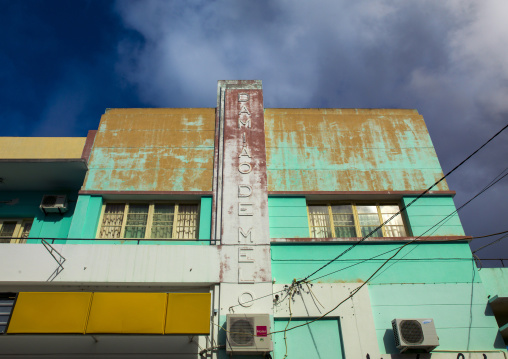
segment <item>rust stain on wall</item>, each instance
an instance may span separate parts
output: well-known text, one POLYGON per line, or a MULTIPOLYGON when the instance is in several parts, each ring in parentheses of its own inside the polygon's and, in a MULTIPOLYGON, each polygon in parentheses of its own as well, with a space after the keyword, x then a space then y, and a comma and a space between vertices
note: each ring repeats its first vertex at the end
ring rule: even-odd
POLYGON ((215 108, 195 108, 193 109, 110 109, 102 116, 89 163, 89 172, 84 186, 84 190, 108 190, 127 191, 131 190, 160 191, 210 191, 212 186, 215 121, 215 108))
MULTIPOLYGON (((379 109, 265 109, 265 122, 268 174, 268 190, 273 191, 355 191, 424 190, 442 176, 442 171, 422 116, 415 110, 379 109)), ((438 186, 437 190, 449 190, 445 182, 438 186)))

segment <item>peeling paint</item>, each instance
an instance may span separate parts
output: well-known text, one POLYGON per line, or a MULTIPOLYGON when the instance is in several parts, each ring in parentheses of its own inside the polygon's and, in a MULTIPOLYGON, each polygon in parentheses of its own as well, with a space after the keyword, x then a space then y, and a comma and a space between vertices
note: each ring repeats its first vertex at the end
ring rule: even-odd
MULTIPOLYGON (((314 109, 265 109, 265 116, 268 176, 268 187, 270 191, 372 191, 395 190, 422 190, 434 183, 436 179, 442 177, 442 171, 423 119, 415 110, 366 110, 330 109, 326 110, 314 109)), ((447 184, 441 183, 438 190, 448 190, 447 184)))

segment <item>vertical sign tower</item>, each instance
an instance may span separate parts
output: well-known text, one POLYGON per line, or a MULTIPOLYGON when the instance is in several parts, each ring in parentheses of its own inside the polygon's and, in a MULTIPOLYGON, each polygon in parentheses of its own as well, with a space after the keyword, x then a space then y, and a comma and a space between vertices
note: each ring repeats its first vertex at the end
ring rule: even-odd
POLYGON ((268 203, 263 96, 261 81, 218 81, 217 134, 214 186, 215 199, 214 204, 214 218, 213 241, 222 246, 221 271, 221 308, 228 312, 243 312, 272 313, 270 296, 263 300, 256 299, 270 294, 272 289, 271 276, 270 245, 268 215, 268 203))

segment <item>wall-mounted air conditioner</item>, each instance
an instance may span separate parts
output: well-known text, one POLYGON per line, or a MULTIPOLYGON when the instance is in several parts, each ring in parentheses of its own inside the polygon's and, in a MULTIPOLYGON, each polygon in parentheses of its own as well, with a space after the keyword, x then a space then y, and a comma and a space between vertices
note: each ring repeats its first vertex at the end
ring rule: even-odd
POLYGON ((426 318, 424 319, 396 319, 392 320, 392 324, 396 346, 400 351, 402 353, 409 349, 414 350, 429 352, 436 348, 439 344, 439 339, 437 335, 433 319, 426 318))
POLYGON ((268 314, 227 314, 227 338, 226 349, 227 353, 237 353, 243 355, 257 355, 269 352, 273 350, 273 344, 271 338, 268 334, 270 331, 270 319, 268 314))
POLYGON ((68 208, 67 201, 67 195, 44 195, 40 204, 40 208, 45 214, 50 213, 62 213, 66 212, 68 208))

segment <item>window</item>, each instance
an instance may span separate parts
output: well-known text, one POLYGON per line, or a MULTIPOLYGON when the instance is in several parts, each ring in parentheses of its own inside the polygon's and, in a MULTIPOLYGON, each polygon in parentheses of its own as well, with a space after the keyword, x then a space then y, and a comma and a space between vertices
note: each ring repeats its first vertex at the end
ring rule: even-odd
MULTIPOLYGON (((308 209, 310 233, 311 237, 316 238, 341 238, 364 237, 399 211, 399 206, 395 204, 334 203, 329 203, 325 204, 309 204, 308 209)), ((403 237, 407 235, 401 215, 399 214, 384 226, 371 235, 371 237, 403 237)))
POLYGON ((32 219, 0 219, 0 243, 25 243, 31 229, 33 221, 32 219))
POLYGON ((103 206, 102 223, 98 235, 99 238, 109 238, 113 239, 120 238, 145 239, 175 239, 188 240, 197 239, 198 232, 199 206, 196 204, 178 203, 108 203, 103 206))

